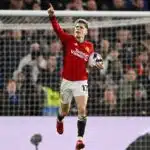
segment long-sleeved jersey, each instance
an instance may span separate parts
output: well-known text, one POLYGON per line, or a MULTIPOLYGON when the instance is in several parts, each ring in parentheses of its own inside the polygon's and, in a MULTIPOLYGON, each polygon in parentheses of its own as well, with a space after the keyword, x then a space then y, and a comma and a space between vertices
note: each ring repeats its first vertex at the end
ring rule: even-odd
POLYGON ((74 81, 87 80, 88 78, 87 65, 88 59, 90 55, 94 50, 93 45, 91 42, 85 41, 81 43, 78 42, 74 36, 67 33, 61 28, 55 16, 54 16, 50 18, 53 28, 57 35, 60 39, 63 45, 64 52, 63 69, 62 74, 62 78, 72 81, 74 81))

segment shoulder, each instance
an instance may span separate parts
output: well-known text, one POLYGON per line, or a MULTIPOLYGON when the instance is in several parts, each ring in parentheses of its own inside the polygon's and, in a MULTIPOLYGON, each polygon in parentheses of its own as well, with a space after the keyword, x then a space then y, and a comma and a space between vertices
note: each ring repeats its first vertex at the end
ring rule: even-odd
POLYGON ((85 41, 85 45, 91 48, 93 48, 93 43, 89 41, 85 41))
POLYGON ((67 34, 67 42, 69 40, 74 41, 75 39, 76 38, 72 35, 68 33, 67 34))
POLYGON ((85 41, 85 44, 92 46, 93 46, 93 43, 89 41, 85 41))
POLYGON ((94 47, 92 42, 88 41, 85 41, 86 48, 87 46, 90 50, 90 52, 93 52, 94 51, 94 47))

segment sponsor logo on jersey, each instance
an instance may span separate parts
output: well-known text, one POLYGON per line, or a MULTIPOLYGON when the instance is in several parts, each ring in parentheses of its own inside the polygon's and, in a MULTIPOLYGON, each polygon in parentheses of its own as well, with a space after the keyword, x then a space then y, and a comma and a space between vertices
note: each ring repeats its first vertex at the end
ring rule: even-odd
POLYGON ((72 54, 81 58, 85 60, 86 62, 88 59, 89 55, 80 51, 77 49, 73 50, 71 50, 71 52, 72 54))

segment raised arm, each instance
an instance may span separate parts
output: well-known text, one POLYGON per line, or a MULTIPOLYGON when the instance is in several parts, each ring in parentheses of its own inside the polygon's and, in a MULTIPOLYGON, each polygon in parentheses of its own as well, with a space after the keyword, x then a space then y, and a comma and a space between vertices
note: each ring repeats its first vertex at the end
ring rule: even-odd
POLYGON ((56 18, 54 9, 52 5, 50 3, 49 6, 48 13, 49 15, 51 24, 52 24, 54 30, 60 39, 62 43, 65 43, 68 39, 70 36, 68 33, 64 32, 64 31, 60 26, 56 18))

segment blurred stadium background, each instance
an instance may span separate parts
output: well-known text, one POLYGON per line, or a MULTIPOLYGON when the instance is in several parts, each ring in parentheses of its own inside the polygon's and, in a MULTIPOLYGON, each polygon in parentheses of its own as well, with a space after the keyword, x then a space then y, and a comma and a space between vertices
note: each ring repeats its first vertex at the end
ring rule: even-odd
MULTIPOLYGON (((0 116, 55 116, 58 110, 60 97, 59 96, 59 88, 63 54, 61 45, 50 25, 48 16, 42 17, 28 15, 23 17, 18 14, 17 16, 3 15, 0 11, 0 86, 0 116)), ((150 42, 150 21, 148 17, 136 17, 83 17, 90 22, 89 36, 86 38, 94 43, 95 51, 101 53, 104 59, 105 70, 91 70, 89 77, 89 92, 88 115, 93 116, 150 116, 150 50, 149 46, 150 42)), ((0 10, 47 10, 49 1, 53 4, 55 9, 65 11, 69 10, 84 11, 110 11, 133 11, 149 11, 150 7, 150 2, 146 0, 61 0, 0 0, 0 10)), ((72 33, 72 24, 77 17, 58 17, 58 19, 64 29, 68 32, 72 33)), ((76 106, 73 101, 69 116, 73 116, 77 114, 76 106)))

